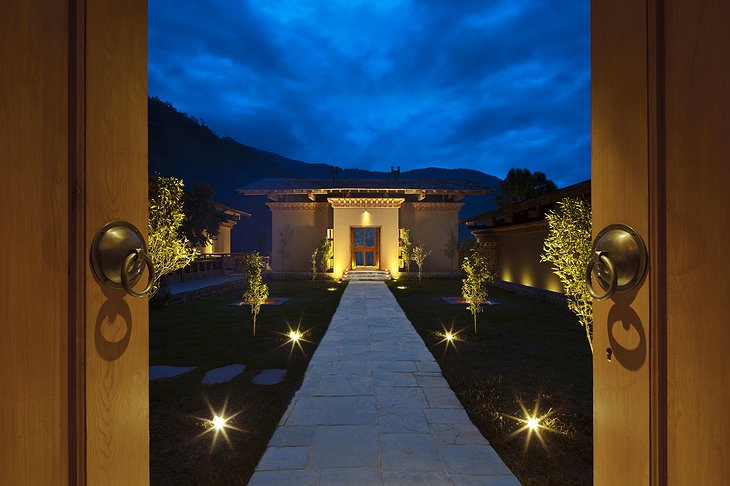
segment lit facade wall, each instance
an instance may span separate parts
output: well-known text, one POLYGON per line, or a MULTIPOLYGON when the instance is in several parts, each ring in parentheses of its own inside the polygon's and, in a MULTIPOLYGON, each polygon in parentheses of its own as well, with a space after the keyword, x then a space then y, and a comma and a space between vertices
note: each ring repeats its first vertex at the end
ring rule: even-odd
POLYGON ((219 227, 219 233, 215 240, 212 241, 212 253, 230 253, 231 249, 231 232, 232 226, 228 226, 224 224, 219 227))
POLYGON ((227 223, 223 223, 219 228, 219 232, 218 236, 211 240, 209 244, 205 246, 196 248, 203 254, 220 253, 230 253, 231 245, 231 230, 235 223, 236 222, 231 222, 227 223))
MULTIPOLYGON (((401 228, 410 229, 411 240, 414 245, 422 245, 426 250, 430 250, 431 254, 424 261, 424 272, 451 272, 452 264, 450 258, 443 253, 452 235, 458 240, 459 212, 464 203, 444 202, 414 202, 403 204, 400 211, 400 222, 401 228)), ((453 261, 453 270, 458 271, 459 267, 458 258, 455 254, 453 261)), ((415 269, 415 264, 411 263, 411 270, 415 269)))
POLYGON ((403 202, 404 198, 328 198, 333 210, 334 246, 334 258, 333 277, 341 278, 345 270, 351 267, 351 228, 361 226, 372 226, 380 228, 380 242, 379 255, 380 269, 388 269, 394 277, 398 277, 398 248, 399 208, 403 202))
POLYGON ((543 227, 533 228, 528 231, 521 230, 516 226, 510 231, 502 231, 495 233, 497 244, 497 257, 501 280, 527 286, 540 288, 551 291, 563 293, 563 288, 559 279, 552 270, 552 264, 548 262, 540 262, 543 244, 548 232, 547 223, 543 227))
POLYGON ((310 256, 314 250, 326 236, 326 230, 330 225, 331 218, 329 204, 322 202, 270 202, 266 204, 270 207, 272 214, 272 241, 271 264, 272 270, 278 272, 311 272, 310 256), (283 258, 281 254, 282 243, 281 236, 284 229, 288 224, 291 231, 291 237, 285 247, 289 257, 283 258))

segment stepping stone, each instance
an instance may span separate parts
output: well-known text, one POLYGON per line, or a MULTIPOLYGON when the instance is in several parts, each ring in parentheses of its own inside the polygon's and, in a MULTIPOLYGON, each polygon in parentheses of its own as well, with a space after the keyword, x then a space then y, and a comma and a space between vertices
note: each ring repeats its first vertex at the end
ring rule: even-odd
MULTIPOLYGON (((289 298, 281 297, 276 297, 272 298, 268 298, 262 305, 277 306, 282 304, 289 300, 289 298)), ((243 300, 239 300, 232 303, 228 304, 228 306, 233 307, 239 307, 248 305, 247 301, 243 300)))
POLYGON ((175 377, 189 372, 197 368, 195 367, 181 367, 161 365, 155 366, 149 366, 149 380, 152 381, 169 378, 175 377))
POLYGON ((201 383, 207 385, 224 383, 229 381, 234 377, 240 374, 245 370, 246 366, 245 364, 233 364, 208 371, 201 381, 201 383))
POLYGON ((279 383, 286 377, 287 370, 283 369, 265 369, 260 373, 253 379, 253 383, 263 385, 271 385, 279 383))

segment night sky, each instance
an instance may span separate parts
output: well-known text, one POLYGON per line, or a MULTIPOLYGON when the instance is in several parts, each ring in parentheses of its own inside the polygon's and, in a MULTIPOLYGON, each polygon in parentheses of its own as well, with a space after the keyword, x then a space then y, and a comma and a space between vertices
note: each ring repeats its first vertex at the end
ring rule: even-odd
POLYGON ((590 178, 590 49, 588 0, 387 0, 253 1, 215 0, 195 1, 149 0, 149 94, 171 102, 180 110, 205 121, 218 135, 229 136, 245 144, 303 161, 385 171, 398 164, 405 170, 425 167, 472 168, 503 178, 511 166, 543 171, 561 187, 590 178))

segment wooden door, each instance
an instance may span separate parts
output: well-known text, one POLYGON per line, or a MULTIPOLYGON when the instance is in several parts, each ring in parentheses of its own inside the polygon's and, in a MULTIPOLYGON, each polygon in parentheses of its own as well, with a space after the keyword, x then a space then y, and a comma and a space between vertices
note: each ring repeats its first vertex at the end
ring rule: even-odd
POLYGON ((379 246, 380 232, 378 227, 352 227, 351 233, 352 268, 364 267, 371 268, 379 268, 379 246))
POLYGON ((3 484, 42 485, 76 484, 141 485, 149 483, 148 396, 148 315, 146 299, 135 299, 99 284, 90 272, 89 248, 96 231, 108 221, 122 218, 147 233, 147 14, 145 1, 25 0, 5 3, 0 18, 0 167, 0 202, 4 249, 0 257, 0 328, 3 332, 0 341, 0 468, 3 484))
POLYGON ((591 9, 592 65, 592 193, 594 235, 609 223, 624 223, 636 228, 648 244, 650 265, 648 276, 639 288, 605 302, 594 302, 594 478, 597 485, 686 484, 725 484, 730 476, 729 422, 723 415, 730 396, 727 380, 730 370, 726 354, 730 344, 729 266, 723 251, 730 237, 727 196, 730 178, 725 166, 730 158, 727 129, 730 118, 730 63, 728 59, 730 4, 724 1, 688 2, 680 0, 593 0, 591 9), (607 360, 606 348, 612 348, 612 361, 607 360))

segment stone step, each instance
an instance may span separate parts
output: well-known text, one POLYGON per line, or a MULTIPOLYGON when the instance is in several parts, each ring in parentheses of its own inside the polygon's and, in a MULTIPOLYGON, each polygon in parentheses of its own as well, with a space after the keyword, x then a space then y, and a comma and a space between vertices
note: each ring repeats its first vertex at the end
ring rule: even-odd
POLYGON ((343 276, 343 280, 364 280, 377 281, 390 280, 391 278, 389 271, 379 270, 355 270, 351 271, 346 271, 343 276))

